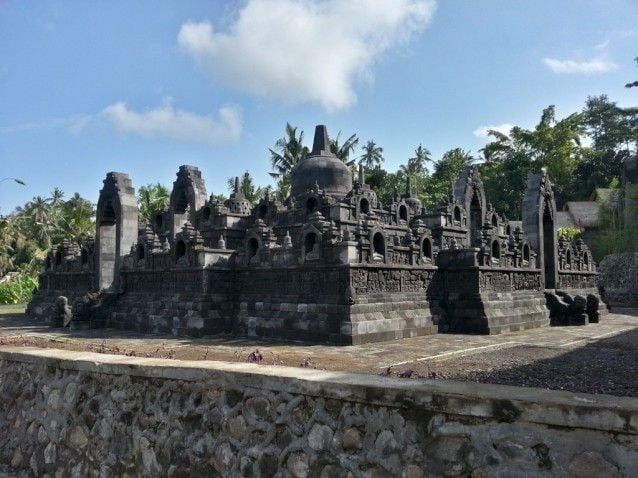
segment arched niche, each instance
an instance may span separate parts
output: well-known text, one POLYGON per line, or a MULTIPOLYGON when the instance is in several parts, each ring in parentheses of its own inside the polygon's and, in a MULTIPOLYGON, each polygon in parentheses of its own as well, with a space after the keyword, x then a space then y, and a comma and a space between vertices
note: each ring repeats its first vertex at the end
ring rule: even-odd
POLYGON ((523 246, 522 251, 522 258, 524 263, 529 263, 530 259, 530 249, 528 244, 526 242, 523 246))
POLYGON ((464 207, 466 212, 469 216, 469 223, 470 241, 473 246, 480 237, 481 231, 486 213, 486 201, 485 192, 477 166, 469 166, 463 170, 460 176, 456 182, 453 189, 455 201, 461 203, 464 207))
POLYGON ((386 243, 385 238, 382 232, 378 231, 372 234, 371 242, 372 262, 385 262, 386 256, 386 243))
POLYGON ((184 224, 188 221, 197 228, 196 214, 205 204, 208 198, 204 181, 198 168, 193 166, 181 165, 176 175, 178 177, 173 184, 173 189, 171 193, 169 211, 171 226, 171 238, 174 240, 176 234, 180 232, 184 224))
POLYGON ((493 240, 491 246, 491 253, 492 259, 498 262, 500 260, 501 254, 501 246, 499 241, 497 240, 493 240))
POLYGON ((359 203, 359 208, 362 214, 369 214, 370 212, 370 204, 368 199, 366 198, 362 198, 359 203))
POLYGON ((176 242, 175 247, 175 257, 176 261, 186 256, 186 245, 184 241, 180 239, 176 242))
POLYGON ((260 248, 260 244, 259 240, 255 237, 250 237, 246 243, 246 252, 247 262, 249 263, 257 257, 260 248))
POLYGON ((139 243, 138 243, 136 247, 136 258, 138 261, 146 259, 145 258, 145 247, 143 244, 139 243))
POLYGON ((430 238, 429 237, 425 237, 422 241, 421 247, 422 257, 427 260, 433 260, 432 242, 430 238))
POLYGON ((319 203, 316 197, 309 197, 306 201, 306 214, 310 214, 316 211, 319 203))
POLYGON ((522 208, 522 216, 523 230, 527 235, 530 247, 537 251, 545 289, 555 289, 557 284, 558 264, 557 266, 558 248, 555 219, 556 215, 556 208, 551 181, 545 170, 540 173, 532 174, 528 177, 522 208))
POLYGON ((89 259, 89 254, 87 249, 85 248, 81 248, 80 262, 83 267, 88 265, 89 259))
POLYGON ((129 176, 123 173, 109 172, 106 177, 98 200, 96 220, 96 250, 98 285, 99 289, 116 289, 119 285, 119 272, 123 257, 129 253, 131 246, 137 242, 138 228, 138 212, 137 199, 129 176))
POLYGON ((453 218, 455 223, 461 224, 462 217, 461 210, 458 206, 455 206, 453 212, 453 218))
POLYGON ((408 222, 409 217, 408 213, 408 209, 406 205, 402 204, 399 207, 399 220, 403 221, 408 222))

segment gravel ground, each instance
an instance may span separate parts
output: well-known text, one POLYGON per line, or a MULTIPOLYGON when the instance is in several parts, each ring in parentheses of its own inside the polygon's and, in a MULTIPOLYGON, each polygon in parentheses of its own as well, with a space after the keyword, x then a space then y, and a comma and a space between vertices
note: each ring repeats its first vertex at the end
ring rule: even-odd
POLYGON ((0 311, 0 346, 30 346, 133 356, 183 360, 214 360, 288 366, 389 375, 409 379, 453 380, 532 387, 588 393, 638 397, 638 310, 628 310, 608 316, 603 323, 580 327, 552 327, 493 336, 437 335, 376 344, 342 347, 220 336, 198 339, 182 339, 102 329, 75 333, 31 321, 23 315, 0 311))
POLYGON ((404 366, 397 370, 390 370, 390 374, 411 378, 422 378, 441 379, 542 388, 575 392, 623 396, 638 397, 638 331, 632 331, 615 337, 591 343, 579 348, 519 346, 440 361, 415 362, 404 366))

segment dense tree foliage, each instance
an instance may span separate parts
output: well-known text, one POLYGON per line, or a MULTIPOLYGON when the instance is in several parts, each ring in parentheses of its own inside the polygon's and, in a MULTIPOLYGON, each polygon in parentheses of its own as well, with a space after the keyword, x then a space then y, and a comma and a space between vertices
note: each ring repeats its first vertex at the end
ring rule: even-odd
POLYGON ((0 303, 15 303, 24 301, 26 296, 30 294, 36 284, 35 275, 40 269, 43 261, 52 245, 60 243, 65 238, 81 243, 95 233, 95 209, 93 204, 76 193, 69 200, 64 200, 64 193, 56 188, 48 198, 37 196, 8 215, 0 217, 0 278, 9 272, 15 272, 13 278, 0 284, 0 303))
POLYGON ((140 187, 138 193, 139 216, 150 223, 154 217, 168 208, 170 200, 170 193, 167 187, 159 183, 154 184, 150 184, 140 187))

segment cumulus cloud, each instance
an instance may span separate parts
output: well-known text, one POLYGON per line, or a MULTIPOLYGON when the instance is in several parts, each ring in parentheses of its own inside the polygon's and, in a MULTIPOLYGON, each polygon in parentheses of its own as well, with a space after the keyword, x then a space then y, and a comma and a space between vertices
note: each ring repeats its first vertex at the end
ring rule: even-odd
POLYGON ((355 81, 360 78, 371 77, 371 67, 382 54, 394 46, 403 44, 427 25, 435 9, 434 0, 329 0, 318 2, 311 0, 248 0, 235 21, 225 32, 216 32, 210 22, 189 22, 182 25, 178 35, 178 45, 203 68, 234 88, 257 96, 294 103, 301 102, 315 102, 330 110, 346 108, 356 102, 355 81))
POLYGON ((117 102, 105 108, 103 112, 120 130, 137 134, 147 137, 166 137, 188 142, 196 142, 207 143, 211 145, 239 140, 242 129, 241 111, 235 107, 223 107, 218 110, 216 117, 210 116, 201 116, 194 113, 176 109, 169 98, 164 100, 163 104, 156 108, 141 112, 130 109, 125 102, 117 102))
POLYGON ((542 61, 547 68, 554 73, 561 74, 597 74, 609 72, 617 68, 615 63, 606 61, 599 59, 594 59, 587 61, 561 60, 550 58, 543 58, 542 61))
POLYGON ((482 126, 474 130, 473 134, 479 138, 489 138, 489 131, 493 130, 505 134, 509 134, 510 130, 515 126, 509 123, 504 123, 499 125, 494 125, 482 126))

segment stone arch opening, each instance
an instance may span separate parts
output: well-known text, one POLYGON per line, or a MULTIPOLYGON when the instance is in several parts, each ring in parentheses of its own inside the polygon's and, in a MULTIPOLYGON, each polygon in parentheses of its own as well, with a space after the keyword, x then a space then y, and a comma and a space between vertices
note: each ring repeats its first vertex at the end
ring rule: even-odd
POLYGON ((431 242, 429 238, 424 238, 423 242, 422 243, 422 251, 423 257, 431 260, 432 258, 432 246, 431 242))
POLYGON ((209 207, 205 207, 202 211, 202 216, 204 221, 209 221, 211 217, 211 208, 209 207))
POLYGON ((317 199, 315 197, 311 197, 307 199, 306 204, 306 212, 309 214, 315 211, 317 207, 318 203, 317 199))
POLYGON ((461 222, 461 211, 459 207, 457 206, 455 206, 453 211, 454 221, 460 224, 461 222))
POLYGON ((509 224, 507 224, 506 229, 506 233, 508 236, 511 235, 511 225, 509 224))
POLYGON ((306 234, 304 242, 304 248, 305 254, 311 254, 314 248, 317 243, 317 235, 313 232, 309 232, 311 233, 306 234))
POLYGON ((491 247, 492 253, 492 258, 497 260, 500 259, 501 251, 501 249, 500 244, 498 240, 494 240, 491 247))
POLYGON ((177 214, 184 214, 187 209, 189 204, 187 195, 185 189, 181 189, 177 192, 176 197, 174 205, 174 212, 177 214))
POLYGON ((480 235, 480 231, 482 226, 482 210, 479 195, 476 189, 473 194, 472 199, 470 205, 470 236, 473 244, 475 244, 480 235))
POLYGON ((145 257, 145 248, 143 244, 138 243, 136 247, 136 256, 138 261, 141 260, 143 260, 145 257))
POLYGON ((523 261, 525 262, 529 262, 530 258, 530 251, 529 246, 528 244, 524 244, 523 249, 523 261))
POLYGON ((85 265, 88 264, 88 252, 84 247, 81 251, 81 254, 80 259, 81 265, 85 265))
POLYGON ((588 271, 589 269, 589 254, 585 253, 583 257, 584 270, 588 271))
POLYGON ((264 219, 266 216, 268 212, 268 206, 265 204, 263 204, 259 206, 258 211, 258 217, 262 219, 264 219))
POLYGON ((491 218, 491 223, 493 227, 497 227, 498 225, 498 216, 495 214, 493 214, 491 218))
POLYGON ((565 265, 566 269, 570 269, 571 267, 571 253, 570 249, 567 249, 566 254, 566 263, 565 265))
POLYGON ((545 200, 543 205, 542 222, 543 248, 543 264, 545 279, 545 289, 556 289, 556 272, 555 243, 554 245, 555 232, 554 221, 550 201, 545 200))
POLYGON ((179 239, 176 243, 175 250, 175 256, 177 260, 185 256, 186 252, 186 245, 184 241, 179 239))
POLYGON ((156 214, 154 218, 154 222, 155 226, 158 231, 162 231, 162 230, 164 226, 164 221, 163 216, 160 212, 160 214, 156 214))
POLYGON ((62 255, 60 251, 58 249, 55 254, 55 265, 58 266, 62 264, 62 255))
POLYGON ((378 232, 373 235, 373 251, 374 253, 373 258, 376 260, 383 260, 385 257, 385 240, 383 234, 378 232))
POLYGON ((249 260, 256 256, 258 252, 259 248, 259 243, 257 239, 255 238, 250 238, 248 242, 248 258, 249 260))
POLYGON ((361 212, 365 214, 369 214, 370 210, 370 205, 369 201, 365 198, 362 198, 360 202, 360 208, 361 212))
POLYGON ((401 205, 399 208, 399 219, 407 222, 408 220, 408 211, 406 206, 405 205, 401 205))

